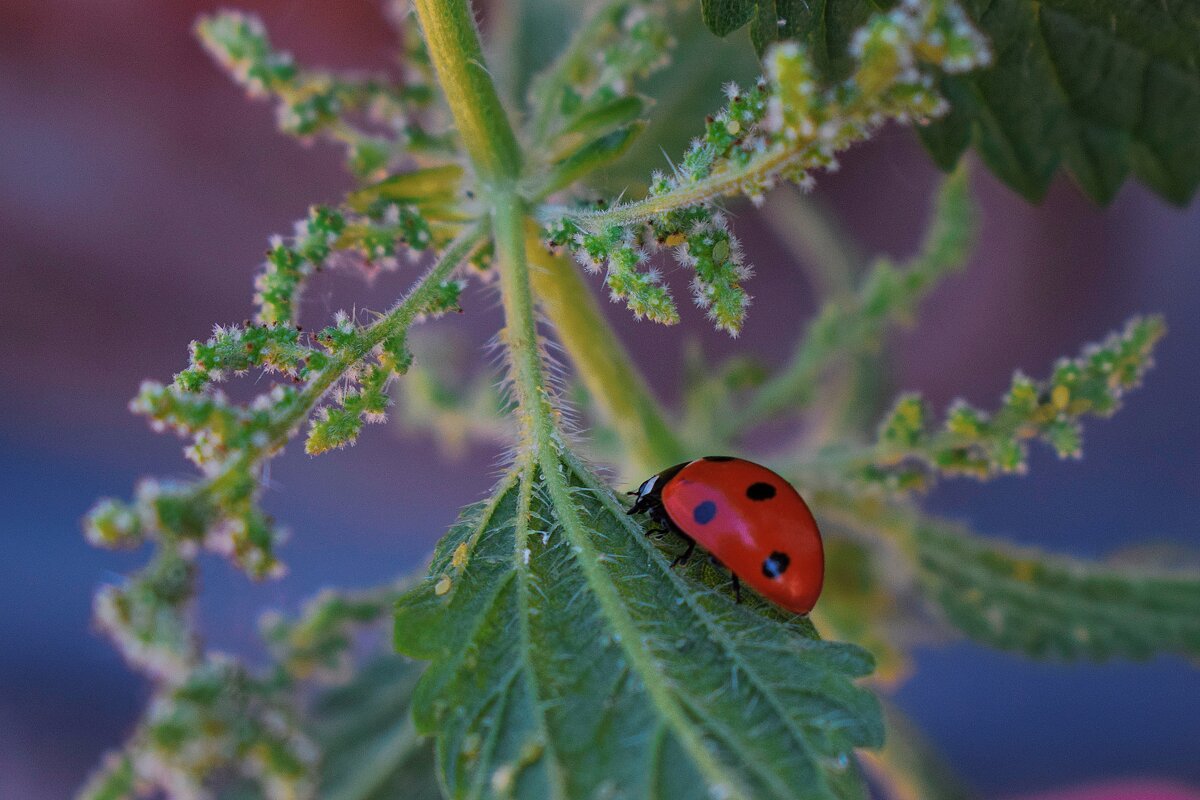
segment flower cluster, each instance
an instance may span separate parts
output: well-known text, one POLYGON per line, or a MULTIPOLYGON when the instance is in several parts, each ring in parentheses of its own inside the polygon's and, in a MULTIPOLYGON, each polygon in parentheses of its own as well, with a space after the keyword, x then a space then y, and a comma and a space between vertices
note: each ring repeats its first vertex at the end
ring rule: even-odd
POLYGON ((672 174, 655 174, 646 199, 605 209, 558 212, 550 217, 549 241, 572 249, 587 267, 607 266, 607 281, 614 298, 625 300, 637 315, 669 324, 679 319, 675 304, 658 273, 644 268, 653 247, 671 245, 678 261, 696 272, 692 285, 694 298, 718 327, 736 335, 741 326, 749 299, 740 284, 751 273, 715 204, 721 197, 743 195, 758 203, 780 179, 811 187, 813 169, 837 169, 836 153, 865 138, 886 121, 922 121, 943 113, 946 106, 935 90, 933 68, 959 72, 988 62, 987 46, 955 4, 907 2, 890 12, 877 15, 853 38, 857 68, 846 82, 824 89, 803 47, 793 42, 777 45, 766 54, 766 75, 748 90, 727 86, 728 106, 708 119, 704 135, 696 139, 672 174))
POLYGON ((1045 440, 1061 458, 1078 458, 1081 453, 1081 417, 1110 415, 1118 408, 1123 394, 1140 384, 1142 376, 1152 364, 1153 347, 1166 331, 1158 316, 1132 319, 1122 332, 1110 335, 1104 342, 1086 348, 1078 358, 1060 360, 1047 380, 1036 381, 1018 372, 1000 408, 991 416, 960 401, 953 404, 940 428, 930 428, 931 412, 923 399, 916 395, 902 395, 881 425, 877 444, 869 458, 850 467, 854 478, 898 490, 925 488, 936 473, 984 478, 1006 473, 1023 473, 1027 466, 1029 440, 1045 440))
POLYGON ((273 237, 262 269, 255 281, 258 321, 267 325, 293 324, 296 320, 300 295, 305 279, 324 268, 335 254, 344 259, 348 256, 376 268, 395 268, 401 247, 413 253, 423 252, 436 243, 431 223, 416 206, 399 200, 382 197, 366 205, 363 212, 314 205, 305 219, 296 223, 292 238, 273 237))
POLYGON ((154 695, 138 730, 122 751, 111 753, 79 795, 90 800, 156 795, 157 791, 179 800, 199 800, 210 797, 213 778, 239 779, 255 782, 266 800, 292 800, 313 797, 317 749, 299 726, 287 697, 280 688, 251 674, 246 668, 226 656, 212 655, 189 668, 179 681, 161 685, 154 695))
POLYGON ((276 97, 278 125, 283 132, 302 138, 324 137, 344 144, 350 171, 359 178, 381 177, 402 155, 414 152, 449 152, 451 143, 447 136, 429 133, 417 118, 430 107, 436 94, 430 84, 414 80, 402 83, 390 78, 347 76, 299 67, 290 54, 273 49, 261 21, 254 16, 235 12, 225 12, 201 18, 196 31, 209 53, 254 97, 276 97), (351 114, 359 114, 382 132, 375 134, 354 126, 349 120, 351 114))
POLYGON ((153 426, 191 439, 185 453, 202 471, 203 479, 193 483, 142 482, 132 504, 106 499, 94 508, 87 522, 88 537, 97 544, 115 547, 136 545, 149 535, 173 546, 199 547, 233 557, 245 570, 260 578, 280 573, 281 567, 274 555, 274 545, 283 535, 272 519, 257 507, 262 464, 278 452, 309 415, 332 393, 331 402, 316 415, 305 447, 314 454, 353 443, 364 422, 381 420, 389 403, 388 386, 393 377, 406 371, 412 360, 405 343, 408 326, 417 318, 435 316, 457 309, 463 283, 448 276, 470 249, 464 243, 434 268, 407 298, 372 324, 362 326, 340 311, 331 325, 308 337, 292 325, 264 324, 218 327, 208 341, 191 343, 191 364, 169 385, 147 381, 131 404, 131 410, 149 417, 153 426), (235 403, 212 384, 253 369, 279 373, 287 378, 247 403, 235 403))

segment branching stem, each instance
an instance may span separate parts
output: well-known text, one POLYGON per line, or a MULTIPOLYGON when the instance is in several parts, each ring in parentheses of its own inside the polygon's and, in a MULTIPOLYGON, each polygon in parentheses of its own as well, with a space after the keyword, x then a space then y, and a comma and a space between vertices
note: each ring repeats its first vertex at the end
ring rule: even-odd
MULTIPOLYGON (((466 4, 461 1, 417 0, 416 9, 427 37, 430 53, 467 151, 489 190, 508 329, 504 332, 513 358, 514 384, 525 412, 543 405, 548 419, 552 417, 535 329, 514 325, 514 320, 533 318, 534 287, 584 383, 629 450, 633 469, 655 471, 682 459, 682 450, 657 404, 572 267, 542 256, 536 232, 527 232, 527 205, 516 189, 521 160, 514 135, 481 59, 478 38, 466 4), (526 247, 533 253, 535 270, 531 273, 526 247)), ((525 431, 538 443, 551 432, 535 428, 525 431)))
POLYGON ((583 210, 546 206, 538 216, 545 223, 550 223, 568 215, 587 230, 596 231, 614 225, 624 226, 644 222, 672 211, 712 201, 724 196, 740 193, 742 186, 768 182, 772 177, 786 171, 794 164, 800 164, 811 142, 804 139, 796 146, 770 150, 753 158, 743 166, 722 168, 705 178, 685 183, 670 191, 603 210, 583 210))
POLYGON ((633 475, 644 476, 686 459, 685 449, 667 421, 660 405, 633 364, 627 352, 602 314, 595 299, 588 290, 574 265, 562 257, 548 253, 541 241, 539 230, 529 222, 526 229, 527 254, 531 263, 530 276, 544 312, 554 326, 557 336, 568 353, 588 393, 597 405, 604 420, 617 434, 628 456, 627 467, 633 475))
MULTIPOLYGON (((407 295, 369 327, 359 345, 341 354, 310 380, 292 405, 272 423, 267 440, 260 446, 247 448, 243 451, 234 467, 248 467, 273 453, 286 444, 297 428, 312 412, 332 386, 352 367, 379 344, 410 325, 416 317, 426 309, 440 284, 445 281, 483 239, 487 231, 487 223, 480 222, 469 228, 448 246, 440 258, 414 285, 407 295)), ((219 490, 222 481, 236 479, 238 468, 227 468, 211 482, 210 489, 219 490)))

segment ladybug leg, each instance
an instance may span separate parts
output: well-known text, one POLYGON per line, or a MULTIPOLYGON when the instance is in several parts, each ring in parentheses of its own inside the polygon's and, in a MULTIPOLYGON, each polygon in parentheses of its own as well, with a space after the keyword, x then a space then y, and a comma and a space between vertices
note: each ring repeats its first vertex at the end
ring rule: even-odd
MULTIPOLYGON (((735 597, 735 601, 738 605, 742 602, 741 598, 740 581, 736 574, 731 572, 731 579, 735 597)), ((725 568, 721 561, 714 556, 710 555, 708 561, 721 570, 725 568)))
POLYGON ((696 545, 695 540, 689 538, 687 548, 684 553, 674 559, 669 566, 673 567, 681 565, 686 565, 690 559, 695 549, 696 545))

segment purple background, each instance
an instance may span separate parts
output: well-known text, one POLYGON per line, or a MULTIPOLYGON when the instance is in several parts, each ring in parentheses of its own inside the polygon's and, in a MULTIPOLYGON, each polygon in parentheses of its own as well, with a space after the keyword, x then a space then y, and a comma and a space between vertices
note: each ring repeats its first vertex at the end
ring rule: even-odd
MULTIPOLYGON (((175 440, 152 434, 124 408, 142 377, 167 378, 184 364, 187 341, 250 314, 251 279, 270 233, 286 232, 311 202, 334 201, 348 184, 333 148, 306 148, 275 134, 270 110, 247 101, 200 51, 189 31, 195 15, 217 3, 7 1, 0 6, 0 338, 5 350, 0 382, 0 798, 63 798, 78 786, 103 750, 127 734, 145 697, 145 686, 89 627, 90 597, 96 586, 136 567, 145 556, 91 550, 79 534, 78 519, 101 493, 125 497, 142 474, 188 475, 175 440)), ((1083 463, 1061 462, 1039 451, 1029 479, 946 483, 928 503, 991 534, 1093 558, 1127 544, 1154 539, 1200 545, 1195 520, 1200 494, 1196 300, 1200 282, 1200 203, 1180 211, 1129 185, 1107 211, 1094 208, 1065 180, 1036 209, 979 171, 975 184, 985 212, 981 247, 968 272, 947 282, 925 306, 918 326, 897 336, 894 384, 923 391, 938 408, 960 395, 988 408, 1018 367, 1034 375, 1141 311, 1164 311, 1172 328, 1148 381, 1114 420, 1089 424, 1083 463)), ((1181 659, 1098 666, 1038 665, 964 643, 920 654, 920 669, 898 698, 971 781, 990 796, 1122 776, 1149 775, 1200 784, 1200 681, 1181 659)), ((290 609, 320 586, 375 584, 416 566, 462 504, 480 498, 495 474, 496 454, 482 447, 461 461, 445 462, 427 437, 380 427, 353 449, 309 460, 295 447, 273 467, 269 506, 296 531, 283 553, 292 571, 283 581, 255 586, 224 564, 208 561, 202 614, 215 646, 255 653, 257 611, 270 606, 290 609)), ((758 299, 739 343, 715 333, 690 308, 680 329, 637 324, 621 308, 610 307, 615 326, 666 397, 675 395, 680 347, 692 335, 714 353, 753 352, 769 362, 780 362, 813 303, 779 248, 749 219, 738 224, 759 274, 749 288, 758 299)), ((905 256, 919 239, 936 176, 909 131, 892 131, 849 155, 840 174, 820 177, 818 191, 867 249, 905 256)), ((310 64, 386 68, 394 43, 372 2, 238 2, 262 11, 276 41, 310 64)), ((352 276, 331 276, 310 293, 304 309, 314 322, 341 306, 382 307, 411 277, 411 271, 366 285, 352 276)), ((437 325, 469 347, 485 340, 499 321, 492 294, 476 289, 465 298, 467 314, 437 325)), ((682 297, 687 276, 671 275, 682 297)))

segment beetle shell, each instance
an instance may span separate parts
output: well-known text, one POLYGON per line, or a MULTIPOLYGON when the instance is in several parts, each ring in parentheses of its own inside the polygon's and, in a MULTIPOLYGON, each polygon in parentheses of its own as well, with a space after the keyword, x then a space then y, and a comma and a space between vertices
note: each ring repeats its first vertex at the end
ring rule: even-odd
POLYGON ((795 613, 807 614, 815 604, 822 588, 824 572, 823 546, 817 524, 805 501, 787 481, 766 467, 741 459, 717 456, 700 459, 663 471, 652 486, 666 516, 676 528, 708 551, 739 578, 769 600, 795 613))

